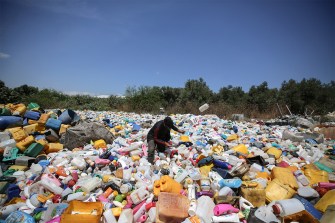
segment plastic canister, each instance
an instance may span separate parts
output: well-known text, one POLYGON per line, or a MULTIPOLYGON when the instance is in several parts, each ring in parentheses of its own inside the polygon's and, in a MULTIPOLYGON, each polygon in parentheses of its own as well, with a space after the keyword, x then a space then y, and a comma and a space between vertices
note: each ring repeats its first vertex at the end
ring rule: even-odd
POLYGON ((22 140, 26 138, 28 136, 27 134, 22 128, 18 127, 19 128, 13 128, 12 130, 8 130, 11 132, 12 136, 13 137, 16 142, 17 140, 17 142, 22 140))
POLYGON ((266 190, 266 200, 269 202, 276 200, 288 199, 292 197, 295 193, 295 190, 290 187, 287 185, 283 184, 277 179, 273 179, 268 185, 265 190, 266 190))
POLYGON ((335 189, 329 191, 315 204, 315 208, 323 212, 325 212, 328 206, 331 205, 335 204, 335 189))
POLYGON ((280 215, 282 217, 289 215, 294 214, 303 210, 305 210, 305 208, 303 204, 297 199, 295 198, 291 198, 293 199, 279 200, 274 202, 276 203, 272 206, 273 210, 276 215, 280 215))
POLYGON ((101 179, 97 177, 94 177, 90 179, 85 182, 81 187, 83 191, 88 193, 92 191, 94 189, 100 186, 102 181, 101 179))
POLYGON ((239 215, 235 213, 230 214, 221 216, 213 216, 211 220, 213 220, 210 222, 217 223, 225 222, 234 223, 238 223, 240 222, 239 217, 239 215))
POLYGON ((23 152, 24 152, 27 147, 35 141, 34 137, 31 135, 22 140, 16 143, 17 149, 18 147, 20 151, 23 152))
POLYGON ((60 194, 64 191, 63 190, 62 188, 58 186, 50 180, 47 178, 45 178, 41 180, 40 183, 42 186, 55 194, 60 194))
POLYGON ((213 210, 215 216, 219 216, 225 214, 234 213, 238 213, 239 211, 240 210, 234 207, 230 204, 219 204, 215 206, 213 210))
POLYGON ((335 205, 329 205, 326 210, 320 221, 320 223, 333 223, 335 219, 335 205))
POLYGON ((197 205, 196 214, 203 222, 207 223, 211 223, 211 219, 213 216, 214 215, 213 210, 215 206, 214 202, 213 201, 210 197, 206 196, 201 196, 197 201, 197 205))
POLYGON ((137 189, 133 191, 130 195, 131 199, 132 200, 134 204, 138 204, 139 203, 145 199, 149 197, 150 194, 146 189, 142 187, 142 188, 137 189))
POLYGON ((131 209, 123 209, 118 220, 118 223, 132 223, 133 221, 133 214, 131 209))
MULTIPOLYGON (((184 220, 184 219, 188 217, 189 201, 187 197, 179 194, 171 193, 161 192, 158 197, 158 201, 156 204, 157 215, 156 216, 156 222, 180 222, 184 220)), ((211 211, 211 212, 213 216, 212 209, 211 211)))
POLYGON ((156 180, 154 183, 154 186, 153 191, 155 196, 158 196, 160 192, 168 192, 175 193, 179 194, 183 187, 181 184, 174 180, 170 177, 167 175, 163 175, 160 180, 156 180))
POLYGON ((199 107, 199 111, 202 112, 203 112, 209 108, 209 105, 207 103, 203 104, 203 105, 199 107))
POLYGON ((267 152, 267 154, 275 156, 276 159, 279 159, 282 153, 282 150, 278 149, 274 147, 270 147, 267 152))

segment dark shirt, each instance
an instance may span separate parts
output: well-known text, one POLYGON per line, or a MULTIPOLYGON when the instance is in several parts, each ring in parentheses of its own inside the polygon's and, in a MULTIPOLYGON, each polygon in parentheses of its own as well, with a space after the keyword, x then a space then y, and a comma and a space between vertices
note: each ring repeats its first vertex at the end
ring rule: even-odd
MULTIPOLYGON (((147 141, 154 140, 155 144, 159 145, 160 147, 164 147, 165 149, 165 142, 168 142, 171 138, 170 132, 170 128, 165 125, 163 120, 156 122, 155 124, 149 131, 147 137, 147 141)), ((178 128, 173 125, 172 128, 173 130, 178 131, 178 128)))

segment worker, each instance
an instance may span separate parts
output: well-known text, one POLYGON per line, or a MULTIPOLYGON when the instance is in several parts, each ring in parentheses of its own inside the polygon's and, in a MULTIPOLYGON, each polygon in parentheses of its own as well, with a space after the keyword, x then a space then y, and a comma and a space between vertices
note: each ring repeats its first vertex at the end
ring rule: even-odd
POLYGON ((172 129, 180 133, 184 133, 186 131, 178 129, 174 124, 172 120, 168 115, 165 119, 157 122, 154 125, 149 131, 147 136, 148 148, 148 160, 152 165, 154 162, 155 149, 156 149, 160 152, 164 152, 166 148, 171 146, 172 144, 173 143, 169 140, 171 139, 170 130, 172 129))

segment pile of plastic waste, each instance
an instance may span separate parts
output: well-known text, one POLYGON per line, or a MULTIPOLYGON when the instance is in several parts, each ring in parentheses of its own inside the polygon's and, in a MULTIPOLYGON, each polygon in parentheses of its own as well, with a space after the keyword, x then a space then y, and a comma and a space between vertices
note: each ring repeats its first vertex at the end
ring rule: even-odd
POLYGON ((0 221, 9 223, 26 222, 54 223, 59 222, 103 223, 162 222, 206 223, 215 222, 251 222, 256 223, 285 222, 335 222, 335 141, 324 137, 317 129, 277 125, 268 126, 261 122, 239 122, 221 119, 215 115, 196 116, 191 114, 182 114, 170 115, 178 128, 186 131, 182 134, 171 130, 171 146, 164 153, 156 152, 154 166, 147 162, 147 145, 146 136, 151 127, 158 121, 164 119, 164 115, 141 114, 118 112, 104 112, 61 110, 44 111, 37 103, 27 104, 6 104, 0 110, 0 221))

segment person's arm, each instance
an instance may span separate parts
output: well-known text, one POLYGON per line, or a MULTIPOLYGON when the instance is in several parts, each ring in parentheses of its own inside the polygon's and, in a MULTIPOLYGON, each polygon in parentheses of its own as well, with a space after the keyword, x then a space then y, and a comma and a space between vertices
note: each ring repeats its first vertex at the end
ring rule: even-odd
POLYGON ((173 130, 178 132, 181 133, 185 133, 185 131, 183 130, 178 129, 174 124, 172 127, 173 130))

